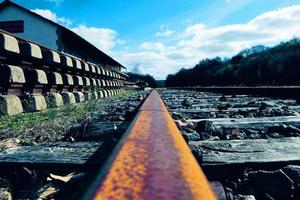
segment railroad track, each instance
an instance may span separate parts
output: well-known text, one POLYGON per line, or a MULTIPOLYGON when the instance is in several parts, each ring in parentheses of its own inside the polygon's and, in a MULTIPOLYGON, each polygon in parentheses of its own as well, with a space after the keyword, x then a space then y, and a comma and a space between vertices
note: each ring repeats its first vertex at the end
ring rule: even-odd
POLYGON ((211 187, 196 160, 192 154, 156 91, 152 91, 145 101, 142 97, 145 97, 146 92, 141 92, 130 97, 104 103, 100 106, 100 113, 94 113, 94 117, 88 124, 84 122, 74 127, 66 137, 71 137, 75 140, 71 142, 65 141, 29 146, 6 147, 0 155, 0 164, 3 173, 0 180, 11 186, 10 190, 6 190, 6 195, 10 194, 16 199, 163 199, 216 199, 211 187), (126 119, 126 113, 131 110, 130 115, 126 119), (113 112, 109 115, 102 112, 113 112), (127 111, 123 113, 119 109, 127 111), (117 130, 111 126, 117 126, 117 130), (134 106, 135 111, 131 111, 134 106))
POLYGON ((252 199, 299 199, 300 167, 300 121, 299 108, 296 100, 288 99, 278 99, 267 97, 256 97, 248 95, 224 95, 216 93, 182 90, 153 90, 145 100, 147 92, 140 92, 128 97, 117 100, 110 100, 99 107, 99 112, 93 113, 92 118, 75 126, 65 137, 74 141, 64 141, 51 144, 45 144, 29 147, 25 146, 6 148, 0 153, 1 181, 8 181, 12 187, 13 192, 18 191, 19 198, 26 196, 31 199, 38 199, 36 195, 40 198, 61 199, 220 199, 228 200, 252 199), (21 182, 20 177, 26 177, 21 182))
POLYGON ((0 194, 16 199, 210 199, 222 199, 226 200, 247 199, 299 199, 300 166, 300 121, 299 108, 296 100, 246 95, 224 95, 216 93, 182 90, 155 90, 150 93, 141 91, 120 99, 103 101, 98 111, 92 113, 91 118, 73 126, 63 140, 52 143, 39 144, 32 146, 11 146, 1 143, 0 163, 1 169, 0 177, 1 187, 0 194))
POLYGON ((142 107, 108 162, 105 169, 101 170, 86 194, 85 199, 222 199, 226 200, 255 199, 299 199, 300 145, 300 123, 299 107, 296 100, 246 95, 225 95, 216 93, 180 90, 159 90, 163 102, 154 90, 142 107))
POLYGON ((137 113, 137 115, 124 135, 121 141, 114 151, 104 169, 100 170, 98 175, 88 190, 83 199, 203 199, 211 200, 216 198, 216 197, 196 160, 192 154, 160 98, 158 93, 154 89, 151 93, 137 113))

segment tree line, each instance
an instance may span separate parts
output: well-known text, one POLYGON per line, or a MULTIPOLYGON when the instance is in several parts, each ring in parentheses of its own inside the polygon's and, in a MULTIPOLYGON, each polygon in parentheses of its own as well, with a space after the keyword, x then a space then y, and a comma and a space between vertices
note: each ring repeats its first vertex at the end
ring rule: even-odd
POLYGON ((215 86, 243 85, 247 86, 266 85, 296 85, 300 84, 300 38, 295 38, 293 39, 279 44, 273 47, 269 48, 261 45, 246 49, 229 59, 222 59, 218 57, 211 59, 205 59, 200 61, 195 67, 188 69, 183 68, 175 74, 171 75, 168 75, 165 83, 167 87, 196 86, 210 86, 217 85, 215 86))
POLYGON ((137 84, 140 85, 144 85, 145 87, 147 83, 147 86, 154 88, 158 87, 157 86, 156 80, 152 76, 147 74, 148 75, 146 75, 143 74, 130 72, 126 74, 129 76, 129 80, 133 81, 137 84))

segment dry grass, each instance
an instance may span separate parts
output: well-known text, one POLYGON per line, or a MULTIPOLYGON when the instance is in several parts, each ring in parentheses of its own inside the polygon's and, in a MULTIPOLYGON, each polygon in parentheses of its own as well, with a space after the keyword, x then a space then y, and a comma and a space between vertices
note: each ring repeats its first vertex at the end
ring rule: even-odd
POLYGON ((131 91, 127 91, 126 93, 103 99, 95 101, 96 100, 87 101, 81 104, 69 105, 59 108, 52 108, 42 112, 36 113, 26 113, 14 116, 2 116, 0 119, 0 140, 11 138, 16 138, 20 139, 22 145, 32 145, 36 143, 51 142, 62 140, 64 136, 72 126, 83 121, 88 118, 94 112, 100 109, 100 108, 103 103, 110 102, 121 97, 132 95, 135 92, 131 91))

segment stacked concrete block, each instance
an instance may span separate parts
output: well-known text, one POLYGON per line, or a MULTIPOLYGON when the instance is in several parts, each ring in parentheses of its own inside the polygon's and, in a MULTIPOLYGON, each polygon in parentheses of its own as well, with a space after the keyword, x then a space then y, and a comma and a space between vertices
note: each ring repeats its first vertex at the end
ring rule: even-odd
POLYGON ((29 42, 24 41, 20 41, 19 44, 19 45, 21 52, 21 56, 24 56, 27 62, 28 61, 33 61, 33 62, 37 60, 41 60, 43 58, 41 48, 36 44, 29 42))
POLYGON ((59 93, 63 88, 63 79, 60 73, 56 72, 50 72, 47 74, 48 80, 48 81, 46 97, 47 106, 50 107, 59 107, 64 105, 63 99, 61 94, 59 93))
POLYGON ((100 67, 96 67, 96 71, 97 75, 101 75, 101 72, 100 67))
POLYGON ((90 69, 89 65, 85 62, 84 63, 84 70, 87 72, 91 71, 90 70, 90 69))
POLYGON ((117 94, 124 76, 122 73, 110 70, 108 66, 103 66, 92 63, 88 63, 81 59, 76 57, 52 50, 29 41, 24 40, 6 32, 0 31, 0 58, 2 65, 0 65, 0 113, 14 115, 24 111, 29 112, 41 111, 49 107, 58 107, 66 104, 79 103, 88 100, 93 100, 110 96, 117 94))
POLYGON ((105 80, 102 79, 101 82, 102 87, 105 88, 106 87, 106 83, 105 80))
POLYGON ((91 99, 93 100, 97 100, 99 98, 98 93, 97 91, 91 91, 91 99))
POLYGON ((103 90, 103 95, 104 99, 106 97, 108 97, 108 93, 107 90, 103 90))
POLYGON ((104 98, 104 95, 102 90, 101 90, 99 91, 98 92, 98 97, 99 99, 104 98))
POLYGON ((74 80, 74 86, 75 84, 74 90, 77 91, 82 91, 82 89, 84 85, 82 77, 78 75, 74 75, 76 76, 73 76, 74 80))
POLYGON ((74 87, 74 80, 72 75, 68 74, 62 74, 63 81, 64 85, 63 91, 71 91, 74 87))
POLYGON ((63 89, 63 85, 64 85, 63 79, 61 74, 57 72, 50 72, 47 74, 48 78, 48 87, 47 91, 49 92, 53 92, 56 93, 62 90, 63 89))
POLYGON ((26 69, 25 72, 26 82, 25 86, 26 90, 26 92, 32 93, 36 93, 40 94, 44 93, 44 90, 46 90, 48 83, 48 79, 46 74, 45 71, 37 69, 26 69))
POLYGON ((102 77, 103 76, 105 75, 105 72, 103 68, 101 67, 100 69, 102 77))
POLYGON ((107 76, 109 76, 109 72, 106 68, 105 71, 105 76, 109 77, 107 76))
POLYGON ((68 71, 70 71, 73 67, 73 62, 71 57, 66 55, 62 55, 61 53, 60 57, 62 65, 65 66, 65 70, 68 71))
POLYGON ((83 77, 83 80, 85 87, 90 88, 91 87, 91 83, 89 78, 85 77, 83 77))
POLYGON ((100 79, 96 79, 97 83, 97 90, 101 89, 102 85, 101 84, 101 80, 100 79))
POLYGON ((17 95, 21 94, 24 86, 25 81, 26 82, 24 73, 23 69, 17 66, 11 65, 0 65, 0 84, 4 94, 15 94, 17 95))
POLYGON ((72 75, 68 74, 63 74, 62 76, 63 78, 64 86, 62 94, 63 100, 65 105, 66 104, 72 104, 76 103, 76 100, 74 94, 70 91, 73 91, 74 85, 74 80, 72 75))
POLYGON ((75 104, 76 102, 76 101, 74 93, 70 92, 64 92, 61 94, 63 99, 64 105, 69 104, 75 104))
POLYGON ((23 107, 24 108, 26 112, 35 112, 45 110, 47 107, 47 105, 45 97, 42 95, 34 94, 32 95, 26 96, 22 99, 22 103, 23 107))
POLYGON ((97 83, 96 79, 92 78, 90 78, 91 85, 93 89, 97 87, 97 83))
POLYGON ((107 88, 110 87, 109 80, 105 80, 107 88))
POLYGON ((61 65, 61 59, 59 53, 55 51, 47 49, 42 49, 42 55, 45 62, 45 64, 50 65, 55 65, 53 66, 60 65, 61 65))
POLYGON ((9 58, 15 55, 19 55, 20 53, 20 49, 18 44, 18 40, 14 37, 5 33, 0 32, 0 51, 2 56, 5 56, 9 58))
POLYGON ((111 96, 111 90, 106 90, 108 98, 109 97, 111 96))
POLYGON ((23 112, 23 109, 21 101, 19 97, 15 95, 1 95, 0 98, 0 114, 5 115, 14 115, 19 114, 23 112))
POLYGON ((84 91, 84 96, 85 100, 93 100, 93 97, 91 92, 89 91, 85 92, 84 91))
POLYGON ((90 63, 91 71, 91 72, 95 74, 96 73, 96 69, 95 65, 91 64, 90 63))
POLYGON ((74 65, 76 69, 81 70, 82 68, 82 64, 80 60, 78 59, 74 59, 73 57, 72 61, 73 59, 73 67, 74 65))
POLYGON ((85 77, 83 77, 83 86, 84 84, 83 88, 83 92, 89 92, 91 89, 91 83, 89 78, 85 77))
POLYGON ((45 89, 48 84, 48 81, 46 73, 42 70, 36 69, 29 69, 25 71, 26 82, 25 87, 25 92, 28 94, 23 96, 22 100, 23 104, 24 107, 27 112, 33 112, 45 110, 47 107, 46 99, 43 95, 45 89))
POLYGON ((79 91, 73 93, 75 98, 76 103, 80 103, 85 101, 85 96, 83 92, 77 92, 79 91))
POLYGON ((50 108, 63 106, 64 105, 64 101, 62 95, 59 93, 51 92, 47 94, 46 93, 46 98, 47 106, 50 108))
POLYGON ((2 94, 0 97, 0 113, 2 114, 13 115, 18 114, 23 112, 23 109, 22 104, 20 98, 16 95, 19 95, 21 92, 26 81, 25 76, 23 71, 20 67, 16 66, 8 65, 1 65, 0 68, 0 83, 2 90, 2 94))

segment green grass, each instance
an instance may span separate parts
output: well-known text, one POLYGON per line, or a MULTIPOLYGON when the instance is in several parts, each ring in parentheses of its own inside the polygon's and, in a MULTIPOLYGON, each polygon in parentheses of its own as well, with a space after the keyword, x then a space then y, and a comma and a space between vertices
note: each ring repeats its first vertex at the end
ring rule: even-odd
POLYGON ((127 91, 125 93, 103 99, 87 101, 79 104, 68 105, 58 108, 50 108, 44 111, 35 113, 25 113, 14 116, 4 116, 0 117, 0 139, 11 138, 11 137, 20 139, 22 144, 29 145, 33 144, 37 142, 52 140, 56 140, 63 136, 73 125, 85 119, 93 112, 99 110, 102 103, 108 103, 119 98, 132 95, 135 91, 127 91))

